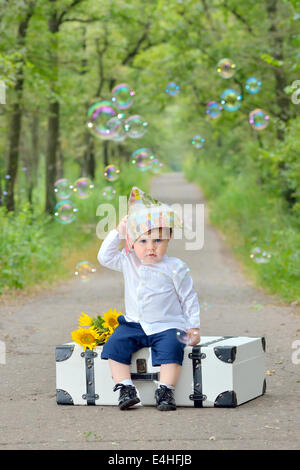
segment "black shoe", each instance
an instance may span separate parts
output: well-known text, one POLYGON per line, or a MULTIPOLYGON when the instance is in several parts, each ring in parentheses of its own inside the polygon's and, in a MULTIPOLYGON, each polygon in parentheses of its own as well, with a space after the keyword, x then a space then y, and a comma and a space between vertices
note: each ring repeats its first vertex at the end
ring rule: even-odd
POLYGON ((176 404, 174 399, 173 390, 164 385, 160 385, 160 386, 155 392, 155 397, 157 405, 157 409, 161 411, 165 411, 176 410, 176 404))
POLYGON ((113 390, 114 391, 120 390, 119 401, 119 406, 120 410, 125 410, 134 405, 140 402, 140 400, 137 395, 137 392, 135 387, 131 385, 126 385, 119 383, 117 384, 116 384, 113 390))

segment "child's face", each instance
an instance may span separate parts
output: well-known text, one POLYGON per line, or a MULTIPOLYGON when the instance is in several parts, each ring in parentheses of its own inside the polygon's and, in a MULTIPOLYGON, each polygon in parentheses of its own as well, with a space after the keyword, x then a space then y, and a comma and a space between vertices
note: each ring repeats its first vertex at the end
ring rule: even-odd
POLYGON ((169 229, 157 228, 150 231, 140 236, 136 241, 133 246, 135 253, 141 261, 149 263, 155 263, 161 260, 165 254, 167 250, 170 237, 169 229))

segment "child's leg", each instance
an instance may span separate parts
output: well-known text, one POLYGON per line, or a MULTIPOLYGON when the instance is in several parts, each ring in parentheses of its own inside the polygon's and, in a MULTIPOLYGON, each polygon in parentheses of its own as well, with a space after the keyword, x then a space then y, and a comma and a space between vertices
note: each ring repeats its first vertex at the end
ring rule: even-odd
POLYGON ((160 371, 160 380, 158 383, 158 387, 155 393, 156 405, 158 410, 163 411, 167 411, 176 410, 176 403, 174 397, 174 390, 181 371, 181 365, 174 363, 169 363, 165 364, 161 364, 160 371))
POLYGON ((111 374, 115 383, 116 384, 121 382, 125 380, 131 379, 130 369, 130 365, 117 362, 111 359, 108 359, 109 363, 111 374))
POLYGON ((168 385, 175 387, 179 377, 181 371, 181 367, 179 364, 175 363, 171 363, 167 364, 161 364, 160 371, 160 382, 162 382, 168 385))
POLYGON ((118 362, 108 358, 111 372, 113 379, 115 383, 114 392, 120 389, 119 402, 119 408, 122 410, 126 410, 132 406, 140 403, 140 399, 137 395, 137 391, 131 379, 130 372, 130 365, 118 362))

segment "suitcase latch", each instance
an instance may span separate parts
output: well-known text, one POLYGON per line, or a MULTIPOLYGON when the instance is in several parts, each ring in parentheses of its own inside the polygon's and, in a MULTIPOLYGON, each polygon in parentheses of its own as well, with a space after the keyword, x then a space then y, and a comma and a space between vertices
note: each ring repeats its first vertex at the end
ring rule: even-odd
POLYGON ((189 353, 188 356, 190 359, 197 360, 205 359, 206 358, 206 354, 204 353, 200 353, 200 355, 197 351, 197 353, 189 353))
POLYGON ((141 374, 146 373, 147 373, 147 364, 145 359, 137 359, 136 362, 137 373, 141 374))
POLYGON ((205 401, 207 398, 207 396, 203 394, 191 394, 190 396, 189 394, 189 399, 193 401, 205 401))

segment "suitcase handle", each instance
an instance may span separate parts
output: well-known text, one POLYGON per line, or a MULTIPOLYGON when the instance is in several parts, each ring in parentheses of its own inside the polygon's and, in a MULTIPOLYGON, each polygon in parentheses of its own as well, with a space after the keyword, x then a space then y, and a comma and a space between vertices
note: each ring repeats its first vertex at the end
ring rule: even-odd
POLYGON ((131 379, 134 380, 139 380, 150 381, 159 380, 158 375, 158 373, 131 373, 131 379))

